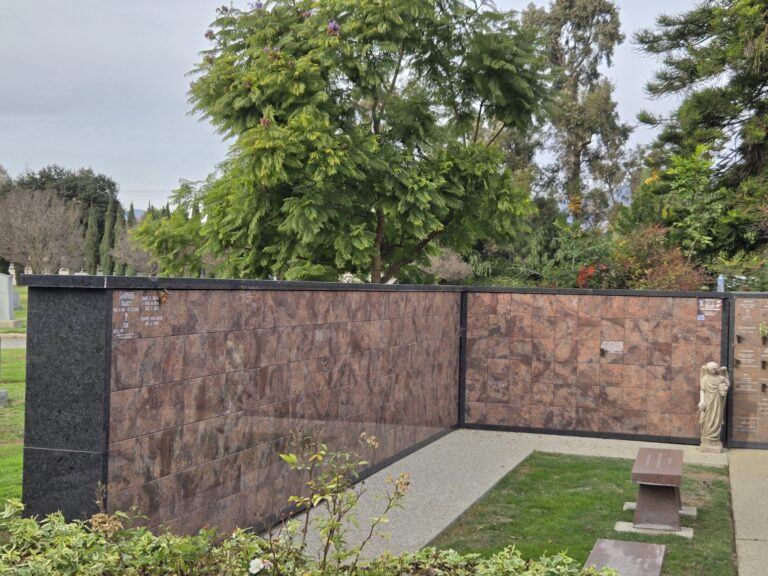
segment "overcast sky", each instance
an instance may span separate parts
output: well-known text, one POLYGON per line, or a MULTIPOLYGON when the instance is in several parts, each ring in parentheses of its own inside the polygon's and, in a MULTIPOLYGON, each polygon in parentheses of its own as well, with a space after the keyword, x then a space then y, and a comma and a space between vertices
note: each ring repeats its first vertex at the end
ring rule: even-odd
MULTIPOLYGON (((227 146, 209 125, 189 115, 186 93, 190 79, 185 76, 207 44, 204 34, 222 0, 0 0, 0 162, 12 176, 53 163, 69 168, 88 167, 112 177, 119 185, 122 203, 145 207, 147 203, 162 204, 181 179, 202 180, 225 155, 227 146)), ((636 113, 643 107, 659 112, 669 109, 669 103, 648 100, 642 89, 659 62, 640 56, 630 42, 633 32, 652 25, 656 14, 681 12, 690 8, 694 0, 617 0, 627 42, 617 50, 614 67, 607 73, 616 86, 616 95, 623 120, 634 123, 636 113)), ((497 0, 501 9, 522 9, 529 1, 497 0)), ((652 134, 643 128, 632 137, 637 142, 648 141, 652 134)), ((548 0, 537 0, 537 4, 549 4, 548 0)))

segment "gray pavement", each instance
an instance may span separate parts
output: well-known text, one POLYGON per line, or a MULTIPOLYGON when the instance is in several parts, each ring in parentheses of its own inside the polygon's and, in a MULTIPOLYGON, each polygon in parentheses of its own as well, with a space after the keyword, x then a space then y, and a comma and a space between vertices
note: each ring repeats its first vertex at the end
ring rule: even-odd
MULTIPOLYGON (((379 515, 383 504, 375 495, 384 492, 386 478, 406 471, 411 477, 411 485, 405 500, 404 509, 391 512, 385 529, 391 537, 374 539, 366 548, 364 556, 374 557, 386 551, 396 554, 416 550, 425 546, 489 490, 508 472, 515 467, 534 450, 567 454, 629 458, 634 458, 640 446, 670 447, 669 445, 643 442, 504 432, 457 430, 372 476, 366 480, 367 493, 361 500, 357 515, 361 529, 351 531, 349 541, 355 543, 361 542, 368 518, 379 515)), ((694 446, 674 446, 684 449, 684 462, 714 466, 727 466, 729 454, 700 453, 694 446)))
POLYGON ((0 350, 5 349, 26 349, 26 335, 22 334, 0 334, 0 350))
POLYGON ((768 571, 768 498, 766 498, 766 488, 768 484, 768 451, 756 450, 733 450, 730 455, 730 472, 733 514, 735 527, 736 547, 740 576, 764 576, 768 571))

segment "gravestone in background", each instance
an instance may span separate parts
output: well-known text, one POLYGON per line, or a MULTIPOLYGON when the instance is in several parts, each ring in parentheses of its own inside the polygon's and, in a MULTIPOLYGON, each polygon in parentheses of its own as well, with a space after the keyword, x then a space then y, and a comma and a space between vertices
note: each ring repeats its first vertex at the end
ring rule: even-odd
POLYGON ((13 296, 14 292, 12 279, 12 275, 0 274, 0 327, 16 327, 20 326, 20 322, 14 319, 14 300, 13 296))

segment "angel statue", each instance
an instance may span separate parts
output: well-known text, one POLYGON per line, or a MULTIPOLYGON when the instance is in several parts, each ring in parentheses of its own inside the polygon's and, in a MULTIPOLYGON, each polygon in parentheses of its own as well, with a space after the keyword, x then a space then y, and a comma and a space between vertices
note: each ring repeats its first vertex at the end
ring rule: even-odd
POLYGON ((700 367, 700 401, 698 407, 700 412, 701 442, 700 448, 702 451, 721 452, 722 448, 720 437, 723 420, 726 397, 730 386, 726 367, 721 367, 715 362, 710 362, 700 367))

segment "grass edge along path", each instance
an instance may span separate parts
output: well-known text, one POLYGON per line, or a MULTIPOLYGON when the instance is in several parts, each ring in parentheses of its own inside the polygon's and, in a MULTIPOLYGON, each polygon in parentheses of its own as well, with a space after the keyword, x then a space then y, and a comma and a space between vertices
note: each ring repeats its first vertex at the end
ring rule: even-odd
POLYGON ((525 558, 536 558, 545 552, 553 553, 563 551, 580 563, 584 563, 597 538, 605 538, 667 544, 663 576, 736 576, 736 564, 728 469, 689 465, 684 466, 682 494, 683 504, 698 507, 698 519, 682 518, 683 525, 694 527, 694 539, 689 540, 676 536, 652 536, 616 533, 613 528, 616 521, 631 521, 633 513, 622 509, 624 501, 636 501, 637 487, 630 479, 633 460, 614 458, 576 456, 534 452, 503 478, 482 498, 434 540, 430 545, 443 549, 452 548, 461 553, 476 552, 489 555, 511 544, 517 545, 525 558))
POLYGON ((0 353, 0 389, 8 390, 8 404, 0 409, 0 502, 7 498, 21 498, 25 393, 26 353, 25 349, 3 349, 0 353))

